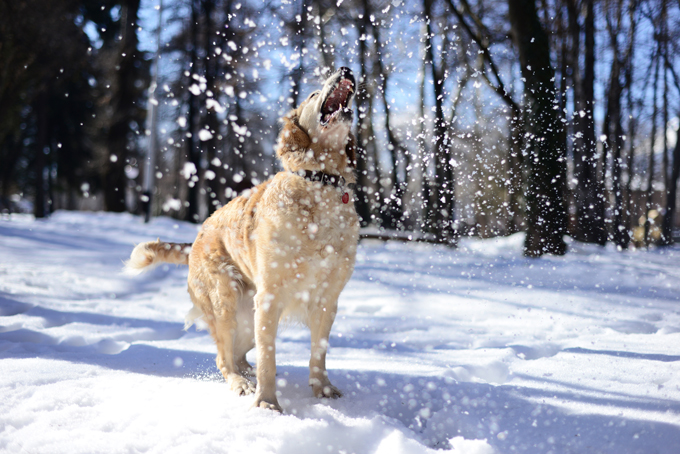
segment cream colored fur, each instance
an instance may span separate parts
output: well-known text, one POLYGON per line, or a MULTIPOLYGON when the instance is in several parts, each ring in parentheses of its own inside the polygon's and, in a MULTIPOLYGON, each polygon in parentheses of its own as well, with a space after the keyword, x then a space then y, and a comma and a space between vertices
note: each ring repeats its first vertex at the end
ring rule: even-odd
POLYGON ((124 270, 126 274, 133 275, 139 274, 147 268, 161 263, 188 264, 188 259, 191 249, 192 244, 182 243, 162 243, 159 239, 154 242, 148 242, 137 245, 134 249, 129 260, 125 262, 125 266, 124 270))
MULTIPOLYGON (((341 70, 330 77, 320 92, 315 92, 284 118, 276 152, 286 170, 219 209, 205 222, 188 255, 188 288, 194 307, 187 316, 187 327, 200 316, 206 322, 217 346, 217 365, 231 389, 240 394, 256 393, 253 406, 282 411, 276 396, 275 338, 280 320, 290 317, 306 324, 311 329, 311 352, 309 382, 315 396, 337 398, 342 394, 329 380, 325 363, 329 335, 337 310, 338 296, 352 275, 358 239, 359 224, 349 187, 337 188, 310 181, 292 172, 314 170, 343 176, 347 182, 354 182, 354 139, 350 133, 351 117, 338 116, 322 126, 320 112, 325 99, 341 77, 341 70), (257 353, 257 387, 247 378, 253 371, 244 356, 254 346, 257 353), (342 203, 344 191, 350 194, 350 203, 342 203)), ((151 242, 136 246, 127 265, 129 269, 138 270, 163 260, 181 263, 185 247, 171 243, 151 242)))

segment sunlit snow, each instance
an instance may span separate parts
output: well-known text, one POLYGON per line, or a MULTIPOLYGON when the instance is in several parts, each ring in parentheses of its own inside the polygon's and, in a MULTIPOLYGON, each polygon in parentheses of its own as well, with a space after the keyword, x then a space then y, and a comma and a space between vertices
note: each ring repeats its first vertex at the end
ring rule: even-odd
POLYGON ((571 252, 564 257, 522 258, 522 236, 483 240, 463 240, 458 249, 427 245, 361 242, 354 276, 341 296, 328 359, 329 375, 346 396, 336 401, 318 401, 308 388, 309 330, 291 325, 280 332, 277 344, 278 388, 284 415, 249 409, 253 397, 238 397, 229 391, 214 364, 215 346, 206 331, 182 331, 184 316, 191 306, 186 290, 186 269, 168 265, 132 279, 119 273, 134 244, 146 240, 192 241, 198 227, 166 218, 156 218, 148 226, 132 215, 59 212, 44 222, 18 215, 0 222, 0 451, 42 453, 143 452, 171 453, 246 452, 421 453, 443 448, 458 453, 675 453, 680 439, 680 266, 680 248, 624 252, 570 243, 571 252))

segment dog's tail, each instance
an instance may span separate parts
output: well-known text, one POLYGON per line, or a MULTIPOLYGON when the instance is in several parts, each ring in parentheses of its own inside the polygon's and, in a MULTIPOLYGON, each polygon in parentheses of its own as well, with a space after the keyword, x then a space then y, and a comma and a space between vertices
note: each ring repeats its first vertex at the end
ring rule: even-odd
POLYGON ((162 263, 170 263, 182 265, 187 265, 192 243, 170 243, 162 242, 159 240, 142 243, 137 245, 132 252, 129 260, 125 262, 124 273, 132 275, 139 274, 149 267, 162 263))

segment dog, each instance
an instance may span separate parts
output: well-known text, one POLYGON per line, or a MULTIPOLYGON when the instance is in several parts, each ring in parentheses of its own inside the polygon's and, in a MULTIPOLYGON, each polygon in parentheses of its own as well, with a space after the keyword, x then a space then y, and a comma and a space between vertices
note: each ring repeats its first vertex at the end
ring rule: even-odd
POLYGON ((339 398, 343 393, 330 382, 325 363, 330 331, 336 315, 338 297, 353 273, 359 234, 359 220, 354 206, 351 186, 355 181, 356 153, 355 138, 350 132, 353 119, 352 103, 356 87, 352 72, 344 66, 329 77, 321 89, 310 94, 300 105, 285 116, 276 147, 276 153, 284 169, 269 180, 247 191, 219 209, 205 221, 193 244, 166 243, 159 240, 136 245, 125 265, 127 271, 136 273, 159 263, 189 264, 188 291, 194 306, 186 316, 185 330, 198 318, 203 318, 217 346, 216 364, 231 389, 241 395, 255 394, 253 406, 283 412, 276 395, 275 338, 280 321, 288 319, 304 322, 311 330, 311 356, 309 366, 309 383, 315 396, 321 398, 339 398), (255 346, 257 354, 256 372, 257 386, 248 378, 253 373, 245 354, 255 346))

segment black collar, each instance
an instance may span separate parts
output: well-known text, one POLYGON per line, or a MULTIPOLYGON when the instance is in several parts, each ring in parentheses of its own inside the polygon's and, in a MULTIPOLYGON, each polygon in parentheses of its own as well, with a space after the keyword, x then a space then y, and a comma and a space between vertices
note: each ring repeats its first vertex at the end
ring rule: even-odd
POLYGON ((315 171, 307 170, 303 171, 301 170, 296 172, 292 172, 310 181, 315 182, 320 182, 324 185, 329 185, 337 188, 341 188, 345 186, 345 178, 339 175, 330 174, 320 171, 315 171))

